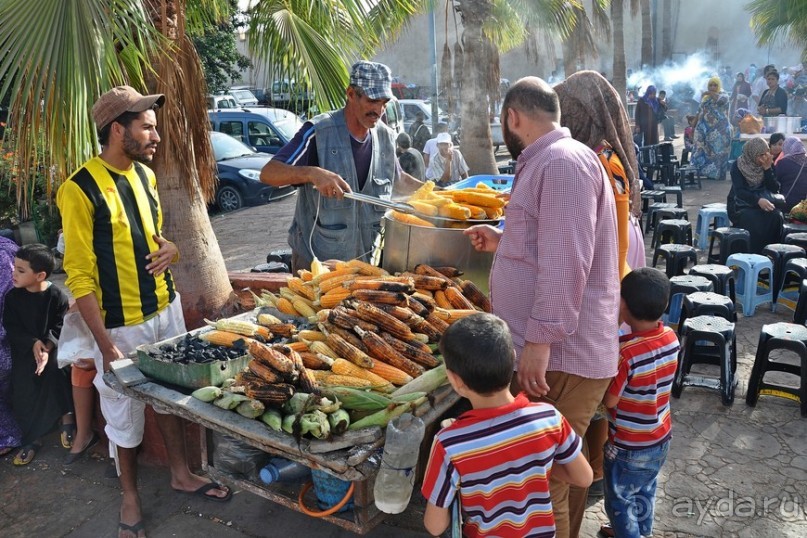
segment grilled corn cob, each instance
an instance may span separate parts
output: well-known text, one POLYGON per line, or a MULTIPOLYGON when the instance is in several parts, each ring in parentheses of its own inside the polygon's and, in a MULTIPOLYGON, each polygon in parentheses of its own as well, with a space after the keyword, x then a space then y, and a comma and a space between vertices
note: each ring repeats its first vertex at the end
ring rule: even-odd
POLYGON ((411 310, 415 314, 419 316, 423 317, 427 316, 429 311, 427 307, 422 303, 412 296, 407 296, 407 308, 411 310))
POLYGON ((259 336, 266 337, 269 331, 265 330, 265 328, 257 324, 245 320, 225 319, 221 319, 214 322, 207 319, 204 319, 205 323, 210 326, 215 328, 216 330, 239 334, 247 337, 259 336))
POLYGON ((310 282, 313 278, 313 273, 308 270, 302 269, 298 271, 299 278, 304 282, 310 282))
POLYGON ((442 335, 449 327, 448 323, 441 318, 436 315, 434 311, 427 316, 426 321, 431 325, 442 335))
POLYGON ((460 270, 455 267, 447 266, 440 266, 436 267, 432 267, 432 269, 448 278, 454 278, 462 276, 464 273, 460 270))
POLYGON ((419 275, 430 276, 445 280, 447 283, 451 283, 449 277, 445 275, 431 266, 427 264, 417 264, 414 269, 414 273, 419 275))
POLYGON ((308 317, 315 316, 316 312, 313 307, 302 298, 298 298, 293 299, 292 304, 293 308, 303 317, 308 317))
POLYGON ((391 334, 404 340, 414 339, 414 335, 406 324, 367 302, 359 301, 349 301, 355 308, 357 317, 365 320, 377 325, 391 334))
POLYGON ((309 352, 300 352, 301 358, 306 369, 323 370, 328 370, 333 362, 333 359, 324 355, 309 352))
POLYGON ((461 284, 461 288, 463 293, 471 303, 485 312, 491 312, 491 304, 489 298, 477 287, 475 283, 469 280, 464 280, 461 284))
POLYGON ((482 207, 500 208, 504 206, 504 201, 494 195, 475 192, 470 192, 462 190, 458 190, 453 193, 453 199, 457 202, 467 203, 482 207))
POLYGON ((398 339, 387 333, 382 333, 381 336, 385 342, 402 355, 410 360, 427 368, 432 368, 439 365, 439 361, 429 352, 424 351, 420 346, 405 342, 398 339))
POLYGON ((422 201, 416 200, 411 200, 407 202, 419 213, 426 216, 437 216, 438 212, 438 208, 434 205, 422 201))
POLYGON ((372 383, 376 390, 383 392, 392 392, 394 389, 388 380, 376 374, 365 368, 360 367, 344 359, 336 359, 332 365, 331 369, 334 374, 356 377, 368 380, 372 383))
POLYGON ((261 343, 256 341, 252 341, 248 343, 248 352, 254 358, 270 366, 280 374, 285 377, 292 376, 296 373, 295 366, 292 360, 270 346, 261 343))
POLYGON ((338 335, 332 333, 327 336, 327 343, 336 353, 340 357, 346 359, 359 366, 366 368, 372 367, 374 361, 368 355, 349 343, 338 335))
POLYGON ((297 384, 302 391, 309 393, 320 394, 320 389, 319 384, 316 379, 311 370, 304 368, 300 373, 297 384))
POLYGON ((299 314, 290 301, 284 297, 281 297, 277 299, 275 304, 277 309, 281 312, 285 314, 295 316, 299 316, 299 314))
POLYGON ((298 352, 291 348, 291 346, 284 344, 276 344, 271 347, 275 350, 278 351, 288 358, 293 364, 296 371, 299 372, 303 370, 304 366, 301 358, 298 352))
POLYGON ((382 291, 362 289, 358 289, 351 292, 351 297, 360 301, 403 306, 407 304, 406 294, 400 292, 382 291))
POLYGON ((334 360, 341 357, 325 342, 319 342, 315 341, 310 343, 309 346, 310 351, 314 353, 321 354, 334 360))
POLYGON ((414 283, 412 279, 406 279, 403 282, 378 279, 379 280, 354 280, 343 282, 343 287, 351 291, 360 290, 374 290, 390 292, 399 292, 410 293, 414 292, 414 283))
POLYGON ((285 338, 290 338, 297 333, 297 328, 294 324, 288 323, 273 323, 271 324, 262 324, 271 334, 285 338))
POLYGON ((269 405, 279 405, 284 403, 292 397, 295 391, 292 385, 284 383, 278 383, 274 384, 268 384, 261 386, 251 386, 246 387, 245 392, 246 396, 252 399, 258 400, 269 405))
POLYGON ((256 320, 259 325, 266 326, 284 323, 280 319, 273 315, 268 313, 259 313, 256 318, 256 320))
POLYGON ((455 309, 461 310, 466 309, 475 310, 474 304, 464 296, 462 292, 458 287, 453 286, 446 289, 444 292, 446 298, 454 310, 455 309))
POLYGON ((372 357, 376 359, 391 365, 401 370, 412 377, 416 377, 423 373, 423 368, 407 358, 390 346, 382 337, 377 334, 357 328, 356 330, 369 350, 372 357))
POLYGON ((429 227, 433 228, 436 226, 430 222, 411 214, 406 214, 398 211, 392 210, 391 215, 395 220, 412 226, 429 227))
POLYGON ((428 275, 422 275, 416 274, 412 276, 416 288, 422 290, 428 290, 432 291, 437 290, 443 290, 451 284, 453 283, 442 275, 438 276, 428 275))
POLYGON ((487 214, 484 208, 479 206, 469 204, 460 202, 461 203, 456 204, 469 210, 470 212, 470 218, 473 219, 483 220, 487 218, 487 214))
POLYGON ((350 311, 344 307, 337 307, 329 311, 327 318, 328 322, 338 327, 348 330, 352 330, 356 326, 360 326, 363 330, 377 331, 378 327, 373 324, 361 319, 356 316, 354 311, 350 311))
POLYGON ((320 294, 324 294, 336 288, 342 287, 342 284, 346 282, 355 280, 358 270, 357 268, 348 268, 344 270, 337 271, 338 275, 329 279, 320 281, 318 287, 320 294))
POLYGON ((350 267, 354 267, 358 268, 360 273, 366 275, 372 275, 376 276, 383 275, 388 275, 389 273, 385 270, 381 268, 360 260, 353 259, 345 263, 350 267))
POLYGON ((395 385, 401 386, 413 380, 412 376, 397 368, 380 360, 375 360, 373 368, 369 369, 372 373, 386 380, 395 385))
POLYGON ((257 359, 252 359, 247 366, 249 372, 258 377, 261 381, 270 384, 284 382, 284 378, 276 371, 265 362, 257 359))
POLYGON ((437 307, 444 309, 452 309, 453 306, 448 299, 443 290, 438 290, 440 291, 435 291, 434 299, 437 307))
POLYGON ((251 340, 251 339, 239 334, 218 330, 212 330, 199 333, 198 337, 212 344, 227 347, 233 347, 240 341, 244 345, 251 340))
POLYGON ((366 379, 336 374, 327 371, 327 375, 323 375, 324 371, 310 370, 311 374, 315 377, 318 384, 322 387, 338 387, 369 388, 374 388, 374 384, 366 379))
POLYGON ((447 323, 450 324, 458 320, 473 314, 478 313, 478 311, 474 309, 448 309, 436 308, 433 314, 447 323))
POLYGON ((323 295, 320 295, 319 299, 315 302, 315 306, 318 306, 323 309, 330 309, 340 304, 344 300, 350 297, 351 292, 343 288, 340 287, 332 289, 323 295))
POLYGON ((315 299, 315 293, 313 287, 305 283, 299 278, 294 277, 290 277, 287 281, 288 288, 296 294, 312 301, 315 299))
MULTIPOLYGON (((330 333, 332 332, 340 336, 352 345, 365 353, 368 353, 366 347, 352 330, 344 329, 335 325, 326 322, 321 324, 324 332, 330 333)), ((365 325, 370 325, 365 322, 361 322, 365 325)))
POLYGON ((322 332, 308 329, 297 331, 296 338, 301 341, 325 341, 325 336, 322 332))

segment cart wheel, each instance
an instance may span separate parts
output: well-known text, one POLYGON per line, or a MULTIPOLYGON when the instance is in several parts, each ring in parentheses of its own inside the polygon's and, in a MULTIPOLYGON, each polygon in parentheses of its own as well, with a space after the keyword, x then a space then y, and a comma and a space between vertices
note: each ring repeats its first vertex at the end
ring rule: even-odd
POLYGON ((305 494, 313 487, 313 482, 307 482, 302 488, 298 497, 298 502, 301 512, 309 516, 318 518, 328 516, 333 514, 340 510, 351 498, 354 490, 354 484, 352 481, 343 499, 329 509, 322 511, 312 511, 305 506, 304 499, 305 494))

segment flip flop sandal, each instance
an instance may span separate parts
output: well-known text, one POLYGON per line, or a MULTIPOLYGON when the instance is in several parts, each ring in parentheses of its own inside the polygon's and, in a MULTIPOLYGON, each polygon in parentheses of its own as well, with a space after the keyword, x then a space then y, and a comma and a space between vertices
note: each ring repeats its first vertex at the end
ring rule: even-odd
POLYGON ((127 532, 132 533, 135 537, 139 536, 140 532, 145 530, 144 524, 142 520, 135 524, 131 525, 126 524, 122 522, 119 522, 118 531, 119 536, 121 532, 127 532))
POLYGON ((37 451, 41 449, 42 445, 37 443, 33 443, 24 446, 20 450, 15 456, 12 463, 16 466, 22 466, 30 464, 33 459, 35 458, 37 451))
POLYGON ((60 439, 62 447, 68 449, 72 448, 73 441, 76 433, 76 428, 75 424, 63 424, 60 429, 60 439))
POLYGON ((189 495, 197 496, 215 502, 226 502, 230 500, 232 496, 232 489, 228 487, 227 489, 227 493, 224 497, 220 497, 213 495, 207 495, 208 492, 212 490, 219 489, 223 491, 224 486, 221 485, 215 482, 210 482, 201 486, 194 491, 186 491, 175 489, 177 492, 189 495))

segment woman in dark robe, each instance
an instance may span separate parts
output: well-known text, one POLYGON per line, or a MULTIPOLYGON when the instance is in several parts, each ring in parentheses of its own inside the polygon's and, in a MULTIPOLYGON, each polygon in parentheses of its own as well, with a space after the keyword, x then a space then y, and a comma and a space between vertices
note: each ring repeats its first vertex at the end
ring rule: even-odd
POLYGON ((798 137, 790 136, 784 140, 781 159, 775 165, 775 174, 780 185, 780 189, 786 200, 785 211, 789 212, 793 207, 803 200, 807 199, 807 162, 807 155, 802 141, 798 137))
POLYGON ((11 354, 8 340, 5 329, 2 323, 2 315, 6 293, 12 288, 12 278, 14 257, 18 247, 16 243, 4 237, 0 237, 0 456, 6 454, 21 444, 21 434, 20 429, 14 417, 11 406, 11 354))
POLYGON ((730 96, 730 106, 729 117, 736 126, 737 120, 734 119, 736 115, 736 111, 741 108, 748 108, 750 97, 752 93, 751 85, 745 80, 745 75, 741 72, 736 73, 736 80, 730 96))
POLYGON ((638 100, 635 111, 635 129, 642 134, 642 145, 645 146, 658 144, 659 140, 658 127, 662 111, 661 105, 657 98, 655 86, 651 85, 647 87, 643 96, 638 100))
POLYGON ((727 212, 734 226, 747 230, 750 234, 750 253, 761 254, 764 247, 780 241, 784 222, 783 213, 774 205, 771 195, 779 192, 779 185, 772 165, 773 159, 770 153, 768 143, 762 138, 753 138, 744 145, 742 154, 733 164, 731 170, 732 187, 727 198, 727 212))

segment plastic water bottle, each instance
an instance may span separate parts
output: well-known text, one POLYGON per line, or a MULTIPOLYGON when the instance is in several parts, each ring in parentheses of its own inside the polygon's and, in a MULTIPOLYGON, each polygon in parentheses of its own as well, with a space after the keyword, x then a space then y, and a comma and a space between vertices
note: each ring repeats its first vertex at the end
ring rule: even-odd
POLYGON ((381 466, 376 478, 374 489, 375 504, 380 511, 391 514, 402 513, 408 505, 414 485, 415 473, 421 441, 424 435, 425 426, 421 419, 410 414, 406 413, 390 422, 386 429, 386 437, 381 466))
POLYGON ((311 472, 309 468, 302 464, 278 457, 270 458, 269 463, 261 469, 259 474, 260 478, 264 483, 269 484, 276 482, 294 482, 309 477, 311 472))

